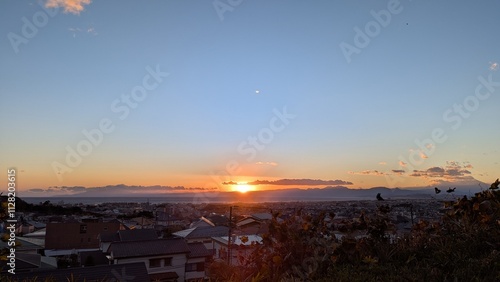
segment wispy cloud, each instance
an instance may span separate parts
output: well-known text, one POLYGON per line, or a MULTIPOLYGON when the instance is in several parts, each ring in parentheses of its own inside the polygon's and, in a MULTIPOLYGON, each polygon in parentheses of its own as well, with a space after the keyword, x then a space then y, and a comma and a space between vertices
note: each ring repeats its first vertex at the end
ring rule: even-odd
MULTIPOLYGON (((281 179, 272 181, 268 180, 258 180, 246 183, 252 185, 293 185, 302 186, 307 185, 311 186, 324 185, 350 185, 354 184, 351 182, 340 180, 330 180, 310 179, 281 179)), ((228 182, 223 182, 223 185, 234 185, 238 183, 230 181, 228 182)))
POLYGON ((396 174, 401 175, 405 174, 406 171, 404 170, 392 170, 392 172, 396 174))
POLYGON ((90 27, 85 29, 77 28, 68 28, 68 32, 69 30, 72 34, 74 38, 75 37, 80 33, 85 33, 90 35, 94 35, 94 36, 98 34, 94 27, 90 27))
POLYGON ((397 174, 398 175, 402 175, 406 173, 406 171, 401 169, 394 169, 390 171, 392 172, 385 172, 377 170, 367 170, 355 172, 354 171, 350 171, 348 172, 349 174, 358 175, 377 176, 384 176, 397 174))
POLYGON ((278 163, 274 162, 257 162, 254 164, 259 165, 263 165, 274 166, 278 166, 278 163))
POLYGON ((365 171, 355 172, 351 171, 347 172, 350 174, 357 175, 368 175, 379 176, 388 175, 384 172, 383 172, 376 170, 363 170, 365 171))
POLYGON ((90 4, 92 0, 47 0, 46 4, 44 5, 48 8, 57 8, 61 7, 63 8, 65 13, 69 13, 78 14, 84 10, 84 6, 90 4))
POLYGON ((447 161, 445 166, 441 167, 435 166, 436 167, 431 167, 425 170, 415 170, 409 175, 415 177, 419 177, 430 180, 434 184, 438 184, 442 182, 461 182, 475 180, 471 175, 472 174, 470 170, 473 166, 467 162, 461 163, 454 161, 447 161))
MULTIPOLYGON (((419 157, 422 159, 428 159, 428 156, 421 150, 417 150, 411 149, 409 150, 410 154, 415 153, 415 152, 418 153, 419 157)), ((426 145, 426 148, 430 149, 431 147, 432 149, 432 145, 426 145)), ((404 163, 400 161, 400 166, 401 164, 402 163, 404 163)))
POLYGON ((91 28, 87 28, 86 33, 94 35, 97 35, 97 32, 94 27, 89 27, 91 28))
POLYGON ((386 165, 388 163, 384 162, 379 162, 380 165, 386 165))

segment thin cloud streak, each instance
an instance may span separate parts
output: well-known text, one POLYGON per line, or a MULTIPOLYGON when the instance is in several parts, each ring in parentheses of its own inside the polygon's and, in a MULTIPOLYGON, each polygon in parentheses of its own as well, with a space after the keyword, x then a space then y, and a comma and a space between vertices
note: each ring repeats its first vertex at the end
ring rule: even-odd
POLYGON ((259 165, 263 165, 274 166, 278 166, 278 163, 274 162, 257 162, 254 164, 259 165))
POLYGON ((357 175, 369 175, 380 176, 387 175, 387 173, 376 170, 365 170, 363 171, 357 172, 351 171, 347 172, 350 174, 357 175))

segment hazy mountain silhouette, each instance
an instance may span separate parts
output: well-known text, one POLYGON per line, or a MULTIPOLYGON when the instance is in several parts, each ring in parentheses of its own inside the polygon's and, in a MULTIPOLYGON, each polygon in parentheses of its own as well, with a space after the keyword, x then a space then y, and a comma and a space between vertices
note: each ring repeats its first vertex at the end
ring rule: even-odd
MULTIPOLYGON (((72 187, 65 187, 64 191, 50 191, 53 193, 34 193, 41 189, 32 189, 32 193, 27 193, 26 197, 35 197, 39 196, 46 197, 150 197, 167 197, 171 198, 180 197, 193 197, 200 194, 204 195, 206 199, 215 198, 222 198, 230 200, 265 201, 281 201, 321 200, 364 199, 374 199, 379 192, 384 199, 409 198, 428 198, 433 197, 438 198, 445 197, 447 193, 435 194, 434 186, 430 187, 396 188, 378 187, 366 188, 362 189, 350 188, 343 186, 332 186, 321 188, 312 188, 304 189, 296 188, 280 189, 261 191, 250 191, 246 193, 234 192, 223 192, 219 190, 189 189, 191 188, 178 187, 154 186, 128 186, 123 184, 100 187, 84 188, 72 189, 72 187), (68 191, 73 191, 78 193, 68 193, 68 191)), ((470 196, 482 189, 487 189, 488 185, 483 183, 480 185, 456 185, 452 187, 458 187, 452 195, 466 195, 470 196)), ((444 190, 449 188, 446 186, 438 186, 444 190)))

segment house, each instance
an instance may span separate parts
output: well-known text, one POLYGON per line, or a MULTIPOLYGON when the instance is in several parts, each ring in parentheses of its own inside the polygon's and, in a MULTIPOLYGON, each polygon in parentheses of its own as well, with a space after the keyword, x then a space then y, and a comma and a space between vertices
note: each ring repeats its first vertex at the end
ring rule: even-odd
POLYGON ((198 221, 191 223, 189 227, 191 228, 200 227, 212 227, 216 225, 210 220, 202 216, 198 221))
POLYGON ((189 243, 188 246, 190 252, 188 255, 187 261, 185 269, 185 280, 190 282, 193 281, 204 281, 206 277, 205 267, 205 263, 209 257, 210 258, 212 254, 207 250, 203 243, 189 243))
POLYGON ((29 238, 34 238, 43 239, 41 240, 45 241, 46 233, 46 228, 43 228, 41 229, 28 234, 26 234, 22 237, 29 238))
POLYGON ((170 213, 162 211, 157 211, 156 214, 156 225, 163 226, 170 226, 174 225, 181 226, 185 226, 186 222, 180 218, 170 213))
POLYGON ((214 253, 212 241, 212 237, 227 236, 229 231, 228 227, 224 226, 207 226, 205 227, 197 227, 183 230, 173 233, 172 235, 185 239, 187 243, 192 243, 199 242, 203 243, 212 255, 214 253))
POLYGON ((261 222, 265 221, 269 221, 272 220, 273 217, 271 213, 255 213, 251 215, 251 217, 261 222))
POLYGON ((231 258, 230 263, 232 265, 244 265, 245 260, 249 258, 250 254, 254 251, 256 244, 262 244, 262 237, 255 235, 241 235, 239 236, 232 236, 231 239, 230 249, 228 250, 228 240, 228 236, 214 237, 212 239, 212 248, 215 252, 214 253, 214 259, 223 260, 228 261, 228 252, 231 258))
MULTIPOLYGON (((22 273, 16 271, 15 277, 16 281, 71 281, 75 282, 94 281, 117 281, 140 282, 150 281, 145 265, 142 263, 131 263, 129 264, 110 265, 78 268, 58 269, 28 272, 22 273)), ((16 263, 16 269, 17 267, 17 261, 16 263)))
POLYGON ((108 250, 109 254, 108 258, 112 264, 143 263, 146 267, 147 271, 150 276, 151 280, 172 281, 185 281, 186 264, 190 251, 187 243, 181 238, 175 238, 173 239, 162 239, 139 241, 120 241, 111 243, 108 250))
MULTIPOLYGON (((16 237, 16 254, 18 253, 35 254, 41 254, 44 248, 44 240, 39 238, 20 237, 16 237)), ((11 248, 10 247, 7 242, 0 241, 0 249, 9 248, 11 248)))
POLYGON ((103 252, 107 252, 109 247, 112 242, 127 241, 136 241, 155 240, 159 238, 155 230, 151 229, 133 229, 131 230, 119 230, 115 232, 104 232, 98 235, 99 243, 99 247, 103 252))
MULTIPOLYGON (((57 269, 57 262, 55 258, 47 257, 39 255, 41 254, 21 253, 16 252, 15 270, 16 274, 24 272, 28 272, 37 270, 48 269, 57 269)), ((0 260, 0 267, 1 271, 4 275, 8 275, 7 273, 10 268, 11 267, 7 265, 8 261, 6 260, 0 260)))
MULTIPOLYGON (((57 268, 57 262, 55 258, 50 257, 42 256, 44 248, 44 239, 37 238, 23 237, 16 237, 15 256, 16 254, 16 272, 30 271, 36 269, 52 269, 57 268)), ((6 264, 9 262, 6 260, 0 260, 0 268, 2 272, 6 272, 9 268, 6 264)), ((12 247, 6 242, 0 241, 0 249, 9 249, 12 247)))
MULTIPOLYGON (((236 228, 239 234, 249 234, 258 235, 263 234, 268 232, 269 223, 272 219, 272 214, 268 213, 257 213, 246 217, 236 222, 236 228)), ((278 219, 279 222, 283 220, 278 219)))
POLYGON ((213 213, 210 214, 205 217, 211 221, 211 222, 217 226, 227 225, 229 220, 227 216, 219 214, 213 213))
POLYGON ((45 248, 49 250, 61 250, 84 249, 99 249, 99 244, 98 235, 106 231, 115 232, 119 230, 120 224, 116 222, 77 222, 55 223, 50 222, 46 225, 45 248))

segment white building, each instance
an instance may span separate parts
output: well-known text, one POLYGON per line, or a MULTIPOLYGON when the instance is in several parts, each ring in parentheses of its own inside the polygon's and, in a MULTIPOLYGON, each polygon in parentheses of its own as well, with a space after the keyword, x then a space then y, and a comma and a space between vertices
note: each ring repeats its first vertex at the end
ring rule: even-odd
POLYGON ((197 227, 183 230, 173 233, 174 236, 179 237, 185 239, 189 243, 194 243, 199 242, 203 243, 212 255, 214 253, 212 241, 212 237, 218 237, 227 235, 229 231, 229 228, 225 226, 207 226, 205 227, 197 227))
MULTIPOLYGON (((262 237, 255 235, 240 235, 238 236, 232 236, 231 241, 231 246, 230 250, 231 258, 230 265, 244 265, 246 261, 254 250, 257 244, 262 244, 262 237)), ((212 241, 214 252, 214 259, 224 260, 227 261, 228 255, 228 236, 223 236, 221 237, 213 237, 212 241)))
POLYGON ((197 281, 205 278, 205 262, 209 253, 206 249, 203 244, 189 245, 181 238, 173 239, 161 239, 141 241, 126 241, 112 242, 108 248, 110 264, 122 264, 140 262, 145 264, 148 273, 152 281, 197 281))

